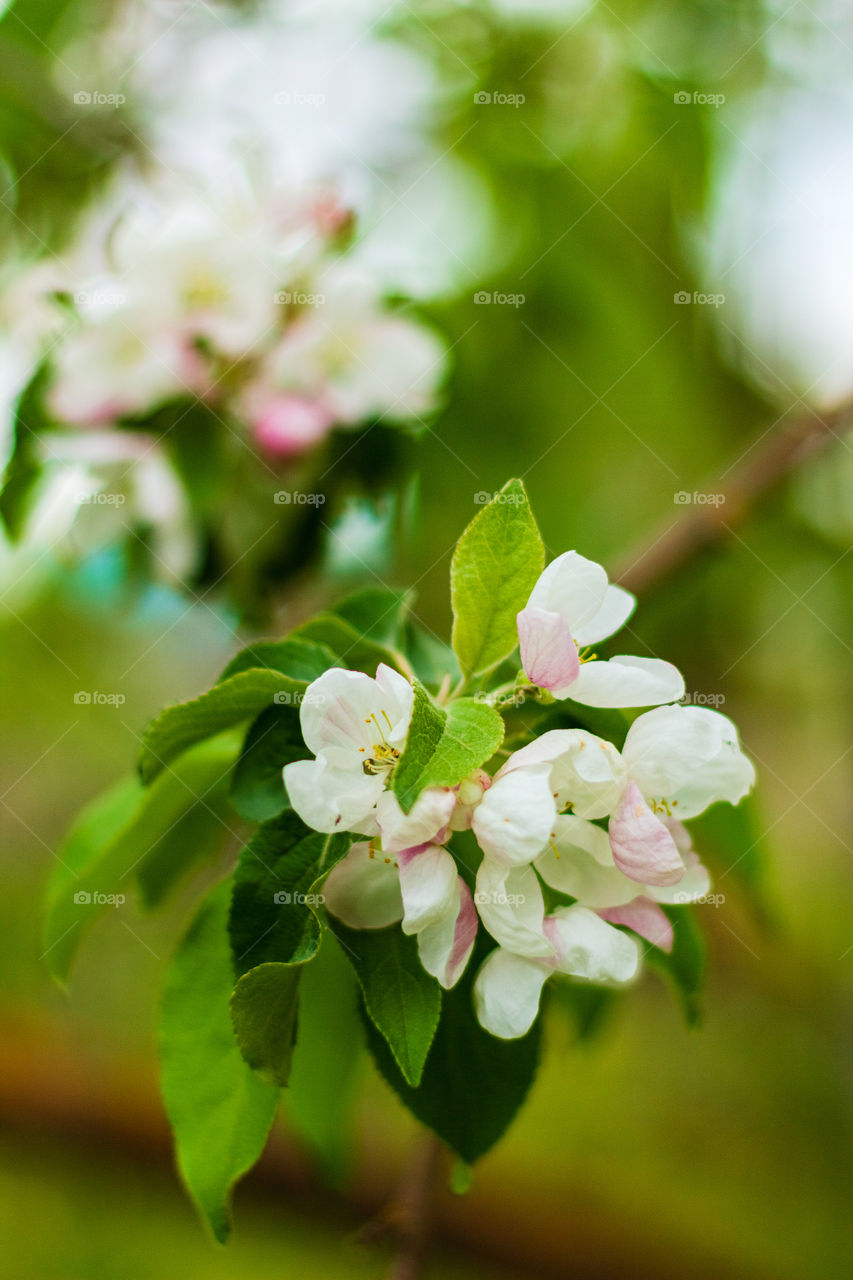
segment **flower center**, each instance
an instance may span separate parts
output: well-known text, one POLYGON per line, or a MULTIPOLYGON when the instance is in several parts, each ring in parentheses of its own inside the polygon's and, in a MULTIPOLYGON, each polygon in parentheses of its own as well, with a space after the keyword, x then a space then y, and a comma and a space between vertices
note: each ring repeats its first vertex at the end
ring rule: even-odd
POLYGON ((651 799, 648 801, 649 807, 653 813, 657 814, 662 813, 669 817, 673 816, 672 811, 678 804, 677 800, 668 801, 665 797, 658 799, 651 799))
POLYGON ((583 648, 578 648, 578 658, 580 663, 583 664, 597 659, 597 654, 591 651, 591 645, 583 648))
MULTIPOLYGON (((400 751, 389 744, 386 737, 385 732, 376 714, 372 713, 364 722, 372 726, 378 731, 379 742, 372 745, 371 752, 363 762, 362 767, 365 774, 372 776, 384 773, 390 775, 400 757, 400 751)), ((384 719, 390 731, 392 726, 386 711, 381 709, 380 714, 384 719)), ((366 754, 368 749, 360 746, 359 751, 366 754)))

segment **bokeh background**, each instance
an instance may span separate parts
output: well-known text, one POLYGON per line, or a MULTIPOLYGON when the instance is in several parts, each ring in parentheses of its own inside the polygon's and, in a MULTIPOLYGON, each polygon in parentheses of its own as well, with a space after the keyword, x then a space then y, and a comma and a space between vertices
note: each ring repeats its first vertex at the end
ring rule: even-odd
MULTIPOLYGON (((349 545, 291 582, 280 608, 285 622, 358 582, 418 583, 417 615, 440 634, 449 624, 447 573, 452 545, 483 494, 522 474, 551 555, 572 546, 611 567, 629 567, 699 498, 724 493, 733 467, 764 447, 785 415, 838 409, 853 392, 853 19, 843 3, 580 2, 425 3, 357 6, 363 39, 393 37, 428 71, 421 129, 431 147, 364 216, 385 271, 391 244, 395 278, 450 344, 453 366, 442 410, 418 438, 400 438, 391 461, 384 436, 354 440, 349 545), (409 519, 372 526, 358 486, 373 475, 406 497, 409 519)), ((629 626, 632 648, 678 661, 694 698, 710 699, 736 721, 760 771, 755 833, 708 850, 722 904, 697 908, 708 940, 709 979, 701 1028, 687 1030, 666 987, 651 973, 583 1040, 578 1020, 552 1009, 547 1058, 531 1097, 504 1142, 476 1168, 471 1192, 441 1205, 435 1276, 736 1276, 751 1280, 827 1280, 849 1266, 853 961, 850 752, 853 478, 850 439, 839 440, 763 498, 722 545, 655 584, 629 626)), ((130 1280, 134 1277, 353 1277, 379 1274, 383 1254, 358 1236, 403 1173, 416 1128, 365 1062, 359 1066, 343 1165, 329 1183, 286 1113, 263 1164, 238 1188, 236 1237, 225 1251, 208 1243, 174 1175, 157 1092, 154 1028, 163 965, 191 911, 193 885, 157 918, 130 907, 103 920, 83 948, 68 995, 56 991, 40 963, 40 896, 62 833, 80 806, 133 765, 140 725, 163 704, 199 691, 237 647, 238 619, 214 593, 194 597, 121 579, 102 555, 42 576, 24 605, 7 597, 3 616, 0 951, 0 1249, 15 1280, 130 1280), (123 706, 75 704, 80 688, 123 693, 123 706)), ((82 111, 72 100, 76 84, 118 92, 117 58, 167 76, 171 63, 115 40, 131 29, 129 11, 98 4, 16 0, 0 18, 0 226, 7 258, 61 250, 75 219, 135 139, 122 111, 82 111)), ((229 33, 253 8, 162 3, 142 6, 165 30, 189 9, 229 33)), ((310 21, 319 47, 336 40, 337 6, 279 2, 275 16, 310 21)), ((395 85, 376 85, 376 129, 395 118, 395 85)), ((224 109, 239 111, 241 76, 224 109)))

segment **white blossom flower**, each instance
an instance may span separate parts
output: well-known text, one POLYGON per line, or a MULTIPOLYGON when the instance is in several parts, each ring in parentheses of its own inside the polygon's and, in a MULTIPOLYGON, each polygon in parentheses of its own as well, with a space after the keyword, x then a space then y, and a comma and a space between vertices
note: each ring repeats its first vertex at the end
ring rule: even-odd
POLYGON ((323 889, 326 908, 351 928, 382 928, 401 921, 404 934, 416 935, 421 963, 446 989, 452 987, 460 978, 472 951, 478 926, 476 913, 470 891, 458 872, 452 855, 440 845, 428 843, 401 851, 395 858, 371 842, 357 842, 329 874, 323 889))
POLYGON ((366 835, 377 834, 376 809, 406 742, 413 706, 413 688, 404 677, 383 663, 379 665, 375 679, 361 672, 332 667, 310 684, 301 704, 300 719, 304 742, 316 759, 292 762, 284 767, 284 781, 293 808, 307 825, 321 832, 353 830, 366 835))
POLYGON ((517 616, 522 665, 531 682, 550 691, 558 699, 570 698, 579 703, 599 707, 649 706, 678 700, 684 693, 683 678, 673 665, 658 659, 618 656, 603 662, 584 650, 615 633, 627 620, 636 604, 633 596, 622 588, 609 584, 604 568, 571 550, 556 558, 541 574, 524 609, 517 616))
POLYGON ((636 941, 585 907, 577 905, 559 909, 542 919, 541 934, 546 951, 540 956, 521 955, 500 945, 486 958, 475 980, 474 993, 477 1016, 482 1026, 497 1038, 512 1039, 524 1035, 535 1021, 543 985, 551 974, 560 973, 600 984, 629 982, 639 969, 640 953, 636 941))

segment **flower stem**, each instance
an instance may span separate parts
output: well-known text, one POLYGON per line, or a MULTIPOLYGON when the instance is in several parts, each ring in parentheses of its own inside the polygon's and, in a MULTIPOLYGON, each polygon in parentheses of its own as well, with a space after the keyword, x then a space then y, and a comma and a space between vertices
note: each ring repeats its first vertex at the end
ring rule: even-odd
POLYGON ((415 1151, 397 1202, 395 1214, 399 1244, 388 1273, 388 1280, 420 1280, 430 1254, 435 1205, 439 1184, 446 1168, 447 1149, 442 1141, 429 1131, 415 1151))

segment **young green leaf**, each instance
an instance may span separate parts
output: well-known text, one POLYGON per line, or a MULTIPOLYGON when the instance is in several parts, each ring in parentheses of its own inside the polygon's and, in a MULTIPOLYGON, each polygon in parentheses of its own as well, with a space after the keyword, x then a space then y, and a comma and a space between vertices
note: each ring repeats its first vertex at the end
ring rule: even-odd
POLYGON ((230 1003, 232 1025, 239 1050, 245 1063, 268 1083, 282 1087, 287 1086, 295 1040, 301 964, 267 962, 249 970, 237 981, 230 1003))
POLYGON ((426 1059, 439 1021, 442 993, 438 982, 424 970, 419 958, 416 939, 403 933, 398 924, 386 929, 352 930, 332 918, 330 925, 349 958, 361 986, 366 1010, 373 1024, 384 1038, 403 1077, 409 1086, 416 1087, 421 1079, 426 1059))
POLYGON ((402 629, 411 593, 384 587, 366 587, 352 593, 337 604, 334 609, 335 614, 342 618, 369 640, 380 645, 399 646, 402 639, 402 629))
POLYGON ((191 807, 206 803, 209 794, 224 783, 239 748, 239 736, 227 733, 195 747, 180 758, 146 790, 135 778, 120 782, 84 810, 61 847, 48 889, 43 941, 46 962, 54 975, 64 982, 83 932, 110 904, 104 901, 112 895, 127 892, 130 875, 141 873, 149 856, 158 859, 162 841, 191 807))
POLYGON ((339 665, 355 670, 360 670, 370 675, 375 675, 377 666, 381 663, 395 666, 394 655, 385 647, 364 636, 352 623, 332 612, 319 615, 303 624, 293 632, 292 636, 314 641, 331 649, 337 656, 339 665))
POLYGON ((266 668, 280 672, 294 679, 309 682, 315 680, 330 667, 336 665, 338 660, 334 652, 325 645, 291 636, 282 640, 259 641, 239 652, 225 668, 217 683, 249 669, 266 668))
POLYGON ((276 670, 267 668, 250 668, 221 681, 196 699, 167 708, 150 722, 143 735, 143 748, 139 764, 140 777, 146 785, 153 781, 167 764, 192 745, 256 717, 268 705, 289 700, 305 691, 308 682, 289 677, 276 670))
POLYGON ((235 874, 229 925, 235 971, 238 976, 266 962, 299 963, 312 957, 319 944, 319 927, 314 908, 321 903, 314 891, 315 883, 339 861, 349 847, 350 837, 346 835, 325 835, 309 829, 290 811, 264 824, 242 851, 235 874))
POLYGON ((429 787, 452 787, 489 759, 500 746, 504 732, 504 722, 499 712, 487 703, 474 699, 460 699, 450 703, 446 710, 430 704, 429 710, 419 712, 419 686, 416 686, 415 708, 405 749, 394 772, 392 784, 394 792, 404 812, 409 812, 421 791, 429 787), (436 712, 442 721, 440 732, 436 738, 436 712))
POLYGON ((451 593, 454 617, 453 646, 465 675, 472 676, 487 672, 513 651, 518 643, 516 617, 525 604, 544 566, 544 548, 521 480, 511 480, 477 515, 461 536, 454 552, 451 569, 451 593))
POLYGON ((310 754, 303 741, 298 710, 293 706, 275 705, 264 710, 250 728, 231 780, 230 800, 239 814, 252 821, 264 823, 290 807, 282 773, 283 766, 295 760, 307 758, 310 754))
POLYGON ((469 1165, 486 1153, 504 1133, 525 1100, 538 1068, 540 1031, 539 1019, 525 1037, 514 1040, 499 1040, 482 1030, 475 1016, 472 998, 473 964, 454 989, 444 994, 441 1017, 418 1088, 405 1079, 384 1042, 368 1025, 368 1045, 383 1076, 414 1115, 437 1134, 469 1165))
POLYGON ((278 1090, 260 1080, 242 1060, 234 1039, 229 1010, 233 974, 227 936, 228 886, 223 883, 207 898, 178 949, 166 977, 161 1014, 160 1038, 163 1101, 175 1136, 178 1165, 188 1190, 218 1241, 225 1242, 230 1230, 230 1196, 233 1183, 256 1162, 266 1142, 278 1102, 278 1090))

